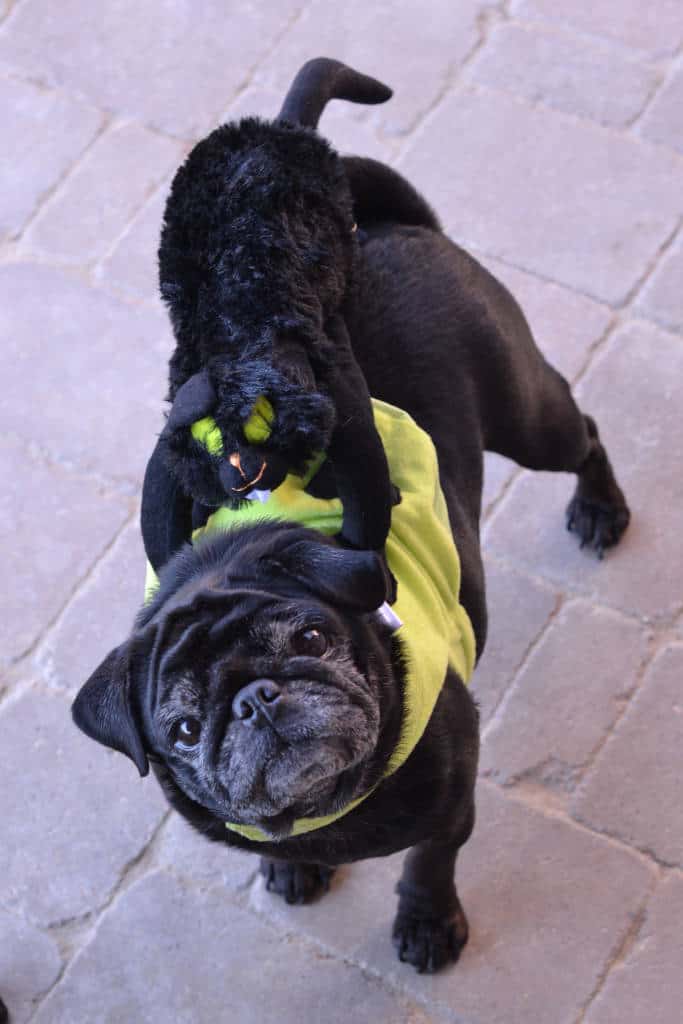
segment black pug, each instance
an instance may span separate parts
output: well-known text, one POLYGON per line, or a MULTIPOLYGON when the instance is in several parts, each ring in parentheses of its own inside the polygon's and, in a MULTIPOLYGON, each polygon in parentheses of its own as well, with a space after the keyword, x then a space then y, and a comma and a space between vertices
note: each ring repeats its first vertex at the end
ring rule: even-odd
POLYGON ((269 123, 253 118, 218 128, 196 146, 176 174, 167 201, 159 251, 160 290, 171 316, 177 346, 170 361, 171 412, 146 473, 142 507, 143 538, 150 563, 159 568, 217 506, 240 503, 254 491, 275 490, 289 471, 302 472, 316 454, 325 451, 344 510, 340 538, 352 547, 381 551, 388 533, 393 495, 383 448, 374 426, 366 382, 354 356, 346 323, 349 306, 354 303, 359 249, 353 203, 343 162, 314 129, 327 100, 335 96, 362 103, 380 103, 392 95, 387 87, 336 62, 323 59, 307 63, 293 83, 277 120, 269 123))
MULTIPOLYGON (((131 637, 105 659, 73 703, 74 720, 88 735, 131 756, 142 775, 152 766, 172 805, 207 837, 260 853, 267 884, 291 902, 305 902, 326 886, 335 865, 407 849, 393 934, 399 957, 428 972, 456 959, 467 938, 467 922, 453 883, 456 854, 472 832, 478 748, 478 714, 456 663, 442 659, 443 635, 462 630, 461 619, 422 620, 423 664, 403 639, 419 621, 421 600, 397 633, 376 612, 384 597, 384 573, 377 553, 349 549, 333 538, 293 523, 266 521, 210 534, 193 546, 187 545, 161 570, 158 592, 139 615, 131 637), (396 766, 396 756, 411 709, 414 678, 441 664, 433 709, 411 754, 396 766)), ((432 440, 438 456, 438 480, 430 482, 431 460, 421 457, 412 468, 427 477, 435 508, 442 490, 461 569, 459 600, 472 623, 478 657, 486 644, 486 610, 479 527, 484 449, 500 453, 529 468, 575 473, 579 483, 567 511, 567 526, 599 553, 619 541, 630 515, 593 421, 578 410, 565 380, 542 358, 515 299, 481 265, 446 238, 428 204, 396 172, 370 159, 338 159, 308 127, 247 121, 246 132, 286 134, 320 147, 346 217, 355 287, 346 296, 344 322, 371 395, 409 413, 432 440)), ((411 496, 403 485, 403 501, 394 508, 387 550, 394 570, 405 548, 391 548, 394 527, 411 496)), ((457 562, 438 559, 430 574, 436 579, 440 565, 457 590, 457 562)), ((413 540, 431 537, 428 515, 413 522, 413 540)), ((224 130, 226 167, 240 129, 224 130)), ((204 323, 200 308, 184 328, 199 335, 204 323)), ((403 463, 388 447, 390 468, 403 463)), ((313 260, 310 290, 320 281, 313 260)), ((405 583, 397 570, 399 603, 405 583)))

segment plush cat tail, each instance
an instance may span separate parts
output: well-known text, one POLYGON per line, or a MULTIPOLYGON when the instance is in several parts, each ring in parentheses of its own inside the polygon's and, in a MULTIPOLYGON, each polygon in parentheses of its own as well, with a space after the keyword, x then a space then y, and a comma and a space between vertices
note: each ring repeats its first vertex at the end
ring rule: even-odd
POLYGON ((308 127, 317 128, 319 119, 328 101, 332 99, 340 99, 363 104, 376 104, 386 102, 392 95, 392 90, 374 78, 361 74, 338 61, 326 58, 316 58, 305 63, 296 76, 287 94, 277 119, 308 127))

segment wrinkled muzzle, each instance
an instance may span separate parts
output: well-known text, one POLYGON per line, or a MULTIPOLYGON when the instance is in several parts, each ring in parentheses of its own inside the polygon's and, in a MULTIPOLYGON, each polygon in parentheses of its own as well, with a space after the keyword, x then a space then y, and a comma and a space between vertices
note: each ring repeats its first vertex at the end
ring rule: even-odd
POLYGON ((343 688, 330 680, 300 679, 276 683, 272 680, 258 680, 239 691, 233 702, 233 713, 217 758, 216 773, 228 798, 234 821, 259 825, 267 830, 273 825, 270 821, 289 809, 299 816, 315 815, 336 809, 335 797, 340 795, 346 777, 370 755, 376 746, 379 726, 378 708, 360 674, 346 665, 339 669, 343 677, 343 688))

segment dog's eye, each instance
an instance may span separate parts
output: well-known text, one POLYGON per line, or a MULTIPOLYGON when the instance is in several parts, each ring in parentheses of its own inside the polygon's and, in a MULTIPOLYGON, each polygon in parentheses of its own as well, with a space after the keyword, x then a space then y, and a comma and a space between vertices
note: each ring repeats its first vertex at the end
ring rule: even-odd
POLYGON ((295 654, 316 657, 321 657, 326 651, 328 647, 328 642, 326 636, 320 630, 313 628, 309 628, 300 631, 292 637, 291 644, 295 654))
POLYGON ((174 743, 179 744, 185 747, 194 747, 199 741, 201 730, 201 723, 195 718, 189 717, 180 721, 175 728, 174 743))

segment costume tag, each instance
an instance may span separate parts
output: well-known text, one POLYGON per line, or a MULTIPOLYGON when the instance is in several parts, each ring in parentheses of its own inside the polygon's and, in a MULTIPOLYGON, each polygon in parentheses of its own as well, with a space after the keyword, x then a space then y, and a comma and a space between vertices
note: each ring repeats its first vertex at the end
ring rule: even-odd
POLYGON ((263 504, 265 504, 269 500, 271 493, 271 489, 258 490, 260 489, 253 489, 247 497, 248 500, 255 500, 263 504))
POLYGON ((375 613, 378 618, 394 632, 398 630, 403 625, 402 620, 398 617, 386 600, 375 613))

